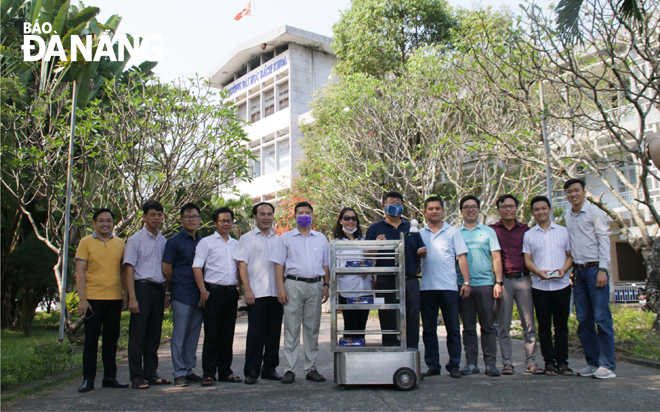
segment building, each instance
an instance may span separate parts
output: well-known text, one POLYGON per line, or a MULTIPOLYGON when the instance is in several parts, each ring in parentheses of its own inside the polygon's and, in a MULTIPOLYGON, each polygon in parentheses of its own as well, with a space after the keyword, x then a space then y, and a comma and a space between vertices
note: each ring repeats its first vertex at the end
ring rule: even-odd
POLYGON ((242 194, 247 194, 254 202, 274 200, 280 190, 290 188, 295 175, 295 164, 302 156, 298 143, 303 136, 298 126, 299 116, 309 111, 313 95, 328 81, 336 58, 331 47, 331 38, 289 26, 283 26, 240 44, 215 67, 209 75, 212 87, 227 90, 230 94, 228 98, 237 105, 239 117, 251 123, 245 128, 250 140, 249 146, 255 159, 250 164, 252 181, 236 181, 236 188, 242 194))

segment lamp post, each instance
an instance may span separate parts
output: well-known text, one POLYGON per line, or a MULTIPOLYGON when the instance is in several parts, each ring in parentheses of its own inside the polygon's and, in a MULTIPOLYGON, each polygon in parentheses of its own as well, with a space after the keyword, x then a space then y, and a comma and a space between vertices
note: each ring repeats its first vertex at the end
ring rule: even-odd
MULTIPOLYGON (((543 94, 543 89, 542 82, 539 83, 540 97, 540 102, 542 113, 542 134, 544 143, 544 147, 546 162, 546 195, 551 202, 553 202, 552 190, 551 177, 550 154, 549 140, 547 134, 547 124, 543 94)), ((553 217, 551 213, 550 219, 554 221, 554 215, 553 217)))

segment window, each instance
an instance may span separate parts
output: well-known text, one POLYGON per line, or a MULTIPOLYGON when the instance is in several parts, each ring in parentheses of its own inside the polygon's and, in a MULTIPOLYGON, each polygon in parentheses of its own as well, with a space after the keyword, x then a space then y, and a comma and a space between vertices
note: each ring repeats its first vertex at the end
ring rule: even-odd
POLYGON ((278 159, 278 170, 281 170, 285 168, 290 166, 291 163, 289 139, 285 139, 277 143, 278 159))
POLYGON ((249 103, 250 107, 250 121, 255 122, 261 119, 260 105, 260 101, 258 96, 255 98, 250 99, 249 103))
POLYGON ((279 106, 279 110, 281 110, 289 107, 289 98, 287 97, 285 98, 280 100, 279 106))
POLYGON ((260 120, 260 112, 257 111, 257 112, 251 114, 250 120, 251 122, 255 122, 260 120))
POLYGON ((264 110, 264 117, 268 117, 269 115, 273 114, 275 110, 274 107, 275 107, 274 104, 270 103, 272 104, 266 106, 264 110))
POLYGON ((264 148, 263 151, 264 173, 264 175, 275 172, 276 171, 275 158, 275 145, 271 145, 264 148))
POLYGON ((251 160, 251 175, 253 178, 257 178, 261 176, 261 164, 259 158, 259 150, 252 152, 252 155, 256 157, 256 160, 251 160))

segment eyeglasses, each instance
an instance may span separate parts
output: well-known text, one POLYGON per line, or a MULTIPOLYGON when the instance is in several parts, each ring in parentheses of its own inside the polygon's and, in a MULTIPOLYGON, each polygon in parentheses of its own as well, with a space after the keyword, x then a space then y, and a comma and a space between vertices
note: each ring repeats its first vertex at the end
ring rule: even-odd
POLYGON ((479 206, 477 205, 465 205, 467 206, 463 206, 462 210, 478 210, 479 208, 479 206))
POLYGON ((195 220, 200 218, 200 216, 198 215, 186 215, 182 216, 182 219, 187 220, 195 220))
POLYGON ((96 220, 96 222, 101 224, 108 223, 112 224, 113 222, 113 220, 108 220, 98 219, 100 220, 96 220))
POLYGON ((224 219, 220 219, 215 221, 218 222, 222 224, 229 224, 233 223, 233 220, 224 219))
POLYGON ((357 216, 346 216, 346 215, 342 217, 342 220, 347 221, 352 221, 357 222, 358 220, 357 216))
POLYGON ((499 206, 499 209, 508 210, 506 209, 510 210, 513 209, 517 209, 517 206, 513 205, 503 205, 499 206))

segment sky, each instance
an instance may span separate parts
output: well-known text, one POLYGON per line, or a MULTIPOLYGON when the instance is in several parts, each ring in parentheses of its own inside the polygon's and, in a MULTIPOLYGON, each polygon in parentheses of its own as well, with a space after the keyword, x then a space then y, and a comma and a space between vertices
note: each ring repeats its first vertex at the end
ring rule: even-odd
MULTIPOLYGON (((248 4, 247 0, 86 0, 85 5, 100 7, 99 21, 103 23, 113 14, 119 14, 122 18, 118 34, 130 34, 134 36, 162 35, 162 59, 154 71, 164 81, 168 82, 181 77, 205 76, 228 54, 239 44, 253 37, 253 19, 254 23, 254 34, 259 35, 284 25, 291 26, 332 37, 332 26, 340 18, 340 12, 350 7, 350 0, 252 0, 253 17, 247 16, 236 22, 233 18, 248 4)), ((478 3, 470 3, 471 0, 449 0, 450 6, 473 7, 478 4, 499 8, 503 6, 517 11, 520 0, 482 0, 478 3)), ((140 63, 132 61, 128 65, 140 63)))

